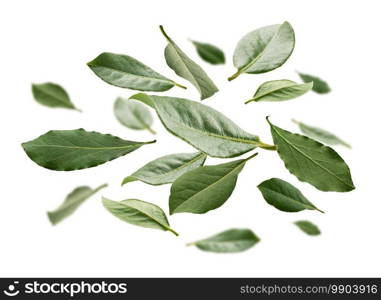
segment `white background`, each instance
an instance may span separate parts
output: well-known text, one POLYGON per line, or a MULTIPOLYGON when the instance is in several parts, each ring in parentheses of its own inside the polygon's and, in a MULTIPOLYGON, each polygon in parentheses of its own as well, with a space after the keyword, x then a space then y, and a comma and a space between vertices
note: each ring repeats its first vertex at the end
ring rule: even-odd
MULTIPOLYGON (((379 195, 380 177, 380 31, 381 25, 379 1, 160 1, 3 1, 0 6, 1 100, 1 131, 0 276, 381 276, 380 251, 381 199, 379 195), (190 84, 177 76, 166 65, 162 54, 166 43, 157 27, 162 23, 168 33, 195 61, 200 63, 220 88, 220 92, 204 102, 227 115, 244 129, 258 135, 266 142, 272 142, 265 116, 270 115, 274 125, 296 132, 298 128, 289 120, 293 118, 330 130, 352 144, 353 150, 335 147, 350 166, 357 189, 349 193, 326 193, 298 180, 287 171, 275 152, 260 150, 258 157, 249 162, 241 174, 232 197, 221 208, 203 215, 177 214, 170 218, 170 223, 181 235, 177 239, 172 233, 132 226, 117 219, 103 209, 100 200, 102 194, 114 200, 137 198, 158 204, 167 212, 170 185, 155 187, 136 182, 120 187, 121 180, 147 162, 165 154, 194 151, 191 146, 169 134, 155 117, 154 129, 158 131, 156 144, 146 146, 126 156, 92 169, 70 172, 56 172, 41 168, 28 159, 20 145, 52 129, 70 129, 83 128, 116 135, 129 140, 147 141, 154 138, 147 132, 129 130, 117 122, 112 113, 113 100, 118 96, 128 97, 135 92, 107 85, 93 74, 85 64, 103 51, 127 54, 137 58, 164 75, 189 86, 187 91, 175 87, 166 94, 197 100, 199 95, 190 84), (296 49, 284 66, 272 72, 260 75, 243 75, 229 84, 225 78, 235 72, 231 58, 236 42, 247 32, 266 25, 281 23, 287 19, 296 31, 296 49), (311 92, 303 97, 281 103, 261 103, 243 104, 263 81, 278 79, 298 80, 295 70, 318 75, 327 80, 332 88, 332 93, 322 96, 311 92), (307 197, 327 214, 310 211, 295 213, 280 212, 266 203, 255 186, 270 177, 278 177, 298 186, 307 197), (257 246, 241 254, 210 254, 184 244, 233 227, 251 228, 262 240, 257 246), (46 211, 56 208, 70 191, 78 185, 97 186, 107 181, 110 187, 89 200, 72 216, 55 227, 48 222, 46 211), (84 113, 44 107, 33 101, 29 85, 46 81, 57 82, 67 89, 73 101, 84 113), (227 64, 223 66, 208 65, 198 58, 188 38, 214 43, 226 51, 227 64), (308 218, 322 229, 321 237, 309 237, 297 229, 291 222, 308 218)), ((210 165, 223 160, 207 159, 210 165)))

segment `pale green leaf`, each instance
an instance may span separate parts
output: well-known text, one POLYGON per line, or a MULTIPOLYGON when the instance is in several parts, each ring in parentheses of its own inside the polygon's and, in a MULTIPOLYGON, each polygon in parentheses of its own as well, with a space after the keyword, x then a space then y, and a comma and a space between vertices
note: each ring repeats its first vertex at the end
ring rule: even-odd
POLYGON ((176 179, 185 173, 193 169, 203 165, 206 158, 205 154, 201 152, 197 152, 195 153, 182 153, 167 155, 154 160, 148 163, 129 176, 123 180, 122 185, 130 182, 139 180, 148 184, 155 185, 160 185, 174 182, 176 179))
POLYGON ((201 67, 188 57, 177 45, 165 32, 163 26, 160 26, 160 30, 166 39, 168 43, 165 49, 165 58, 168 65, 176 74, 192 83, 196 88, 199 92, 202 100, 212 96, 218 91, 217 87, 201 67))
POLYGON ((117 202, 118 201, 113 201, 103 197, 102 200, 104 207, 113 215, 121 220, 134 225, 143 227, 148 228, 158 229, 173 232, 177 237, 178 233, 171 229, 166 216, 163 210, 159 206, 143 201, 136 199, 129 199, 117 202))
POLYGON ((312 236, 320 235, 321 233, 320 229, 314 224, 309 221, 305 221, 304 220, 300 221, 296 221, 294 224, 301 230, 305 233, 312 236))

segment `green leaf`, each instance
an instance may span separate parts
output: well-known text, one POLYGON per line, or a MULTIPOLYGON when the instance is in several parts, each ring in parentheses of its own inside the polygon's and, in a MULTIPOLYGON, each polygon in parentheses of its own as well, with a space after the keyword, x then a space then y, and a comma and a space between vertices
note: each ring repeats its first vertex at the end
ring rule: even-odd
POLYGON ((344 146, 348 148, 352 147, 347 143, 335 135, 323 129, 317 127, 313 127, 311 126, 295 120, 292 121, 297 124, 302 133, 303 133, 308 136, 328 145, 340 145, 344 146))
POLYGON ((165 231, 169 231, 178 236, 178 233, 171 229, 166 216, 163 210, 159 206, 143 201, 136 199, 129 199, 118 202, 117 201, 113 201, 103 197, 102 200, 104 207, 113 215, 121 220, 131 224, 143 227, 163 230, 165 231))
POLYGON ((261 192, 264 198, 269 204, 282 211, 289 212, 298 212, 306 209, 309 210, 316 210, 320 212, 324 213, 311 203, 296 187, 285 181, 277 178, 273 178, 268 180, 267 180, 258 185, 258 188, 261 192))
POLYGON ((313 83, 312 82, 303 84, 299 84, 293 81, 289 80, 276 80, 272 81, 268 81, 260 85, 253 97, 253 98, 246 101, 245 104, 255 101, 255 102, 266 101, 281 101, 290 100, 298 97, 304 94, 309 91, 312 87, 313 83))
POLYGON ((223 253, 232 253, 241 252, 247 250, 256 244, 261 240, 249 229, 230 229, 202 240, 187 244, 189 246, 194 245, 201 250, 210 252, 223 253))
POLYGON ((185 87, 167 78, 135 59, 129 56, 104 52, 87 64, 96 75, 109 84, 119 87, 142 91, 155 91, 159 92, 169 90, 175 85, 185 89, 185 87))
POLYGON ((194 101, 180 98, 148 95, 140 93, 132 96, 131 98, 147 104, 155 109, 161 121, 167 130, 176 136, 182 139, 209 156, 227 158, 238 156, 252 150, 258 146, 263 145, 257 136, 248 133, 240 128, 229 119, 219 112, 210 107, 194 101))
POLYGON ((192 83, 196 88, 199 92, 202 100, 210 97, 218 91, 218 89, 202 68, 187 56, 174 42, 165 32, 163 26, 160 26, 160 30, 166 39, 168 43, 165 49, 165 58, 168 65, 176 74, 192 83))
POLYGON ((272 25, 260 28, 245 35, 238 43, 234 52, 233 61, 234 65, 238 70, 235 74, 228 78, 229 81, 234 79, 243 73, 256 74, 268 72, 281 66, 285 63, 292 53, 295 45, 295 35, 292 27, 287 21, 282 24, 272 25))
POLYGON ((222 164, 210 166, 203 166, 192 170, 179 177, 172 185, 170 194, 169 203, 170 214, 185 212, 201 214, 217 208, 223 205, 230 196, 234 190, 238 176, 247 161, 258 154, 256 152, 255 154, 246 159, 237 160, 222 164))
POLYGON ((122 185, 130 182, 139 180, 148 184, 155 185, 160 185, 174 182, 176 179, 188 171, 203 165, 206 158, 205 154, 201 152, 194 153, 182 153, 167 155, 154 160, 145 165, 139 169, 131 175, 127 177, 123 180, 122 185))
POLYGON ((47 213, 49 219, 52 224, 55 225, 74 213, 80 205, 93 195, 103 188, 107 187, 107 184, 103 184, 97 188, 93 189, 87 186, 83 186, 75 188, 66 198, 62 204, 56 209, 47 213))
POLYGON ((349 167, 335 150, 316 141, 310 138, 284 130, 272 124, 267 117, 267 120, 270 126, 273 139, 280 157, 284 162, 287 169, 301 181, 307 182, 314 186, 318 189, 324 191, 328 191, 347 192, 355 189, 352 180, 349 167))
POLYGON ((32 84, 32 92, 34 97, 36 101, 43 105, 50 107, 58 107, 62 108, 73 109, 79 111, 74 105, 71 101, 69 96, 67 92, 60 85, 53 83, 47 82, 49 83, 36 84, 32 84))
POLYGON ((31 160, 45 168, 58 171, 68 171, 88 168, 96 166, 117 158, 133 151, 146 144, 154 143, 156 141, 144 142, 139 142, 124 140, 112 135, 86 131, 83 129, 75 130, 53 130, 31 141, 22 144, 24 150, 31 160))
POLYGON ((313 82, 313 85, 312 90, 316 92, 317 93, 322 94, 329 93, 331 90, 327 82, 315 76, 310 75, 297 72, 300 77, 303 81, 304 82, 313 82))
POLYGON ((211 64, 215 65, 220 64, 224 64, 225 62, 225 57, 223 51, 217 47, 211 44, 198 42, 196 41, 192 41, 193 44, 196 48, 198 55, 205 61, 211 64))
POLYGON ((119 122, 127 127, 131 129, 140 130, 146 130, 155 135, 155 132, 151 128, 153 121, 150 111, 142 104, 138 102, 119 97, 116 100, 114 104, 114 113, 119 122))
POLYGON ((309 235, 313 236, 320 235, 321 233, 320 229, 314 224, 308 221, 296 221, 294 224, 304 232, 309 235))

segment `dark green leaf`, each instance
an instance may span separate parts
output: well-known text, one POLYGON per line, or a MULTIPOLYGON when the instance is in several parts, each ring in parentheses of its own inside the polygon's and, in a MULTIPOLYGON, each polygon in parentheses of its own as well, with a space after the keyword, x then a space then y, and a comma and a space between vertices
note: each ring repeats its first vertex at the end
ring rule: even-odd
POLYGON ((165 32, 162 25, 160 26, 160 30, 167 40, 168 44, 165 49, 165 58, 168 65, 176 74, 189 81, 196 87, 199 92, 201 96, 201 100, 205 99, 210 97, 218 91, 218 89, 202 68, 187 56, 174 42, 165 32))
POLYGON ((335 135, 323 129, 317 127, 313 127, 305 124, 301 122, 294 120, 292 121, 297 124, 302 132, 303 133, 308 136, 328 145, 342 145, 348 148, 352 147, 347 143, 335 135))
POLYGON ((269 204, 282 211, 289 212, 298 212, 306 209, 311 210, 316 210, 324 213, 315 206, 295 187, 289 183, 283 180, 276 178, 272 178, 261 183, 258 187, 262 194, 264 198, 269 204))
POLYGON ((298 221, 294 223, 294 224, 304 232, 309 235, 313 236, 320 235, 321 233, 318 227, 314 224, 308 221, 298 221))
POLYGON ((107 187, 107 184, 103 184, 97 188, 93 189, 87 186, 82 186, 75 189, 68 195, 63 203, 56 209, 47 213, 49 219, 52 224, 55 225, 61 221, 74 213, 80 205, 93 195, 103 188, 107 187))
POLYGON ((317 77, 311 75, 300 73, 298 73, 298 74, 303 81, 304 82, 313 82, 313 85, 312 90, 320 94, 329 93, 331 90, 327 82, 317 77))
POLYGON ((138 102, 127 99, 122 98, 118 97, 114 104, 114 113, 119 122, 127 127, 131 129, 140 130, 147 130, 155 135, 155 132, 151 128, 153 121, 150 111, 142 104, 138 102))
POLYGON ((139 180, 148 184, 155 185, 160 185, 174 182, 178 177, 191 170, 198 167, 203 165, 206 158, 205 154, 201 152, 195 153, 182 153, 167 155, 154 160, 145 165, 141 168, 129 176, 124 179, 122 185, 134 181, 139 180))
POLYGON ((249 229, 230 229, 205 239, 190 243, 187 245, 194 245, 201 250, 210 252, 223 253, 230 253, 241 252, 246 250, 252 247, 261 240, 249 229))
POLYGON ((278 153, 280 157, 285 163, 286 168, 301 181, 307 182, 314 186, 318 189, 324 191, 330 191, 345 192, 353 190, 355 188, 353 184, 349 168, 344 161, 335 150, 316 141, 307 137, 284 130, 272 124, 267 118, 270 125, 274 143, 276 144, 278 153))
POLYGON ((36 84, 32 84, 32 92, 34 97, 36 101, 43 105, 50 107, 57 107, 78 110, 76 111, 81 111, 75 107, 73 103, 72 103, 68 94, 59 84, 49 83, 36 84))
POLYGON ((224 64, 225 62, 225 57, 223 51, 217 47, 213 45, 207 43, 203 43, 195 41, 191 41, 196 48, 197 52, 202 59, 207 62, 214 65, 219 64, 224 64))
POLYGON ((140 93, 133 96, 131 98, 147 104, 155 109, 161 121, 168 131, 187 142, 196 148, 210 156, 226 158, 238 156, 252 150, 258 146, 262 145, 257 136, 251 134, 244 131, 229 119, 219 112, 210 107, 197 102, 185 99, 179 98, 148 95, 140 93))
POLYGON ((169 90, 175 85, 184 88, 186 88, 167 78, 153 70, 139 61, 129 56, 110 53, 105 52, 101 54, 93 60, 87 64, 98 77, 110 84, 119 87, 142 91, 155 91, 159 92, 169 90))
POLYGON ((224 204, 234 190, 238 176, 247 161, 257 155, 255 154, 248 158, 217 165, 199 167, 188 172, 176 179, 171 188, 169 203, 170 214, 185 212, 201 214, 217 208, 224 204))
POLYGON ((312 82, 303 84, 299 84, 293 81, 289 80, 276 80, 270 81, 264 83, 260 85, 253 97, 244 103, 248 103, 253 101, 257 102, 264 101, 283 101, 293 99, 302 95, 309 91, 312 87, 313 83, 312 82))
POLYGON ((139 142, 124 140, 112 135, 86 131, 83 129, 75 130, 52 130, 34 140, 24 143, 22 145, 29 158, 39 165, 48 169, 60 171, 68 171, 93 167, 117 158, 133 151, 146 144, 154 143, 156 141, 144 142, 139 142))
POLYGON ((268 72, 281 66, 285 63, 293 51, 295 43, 295 35, 292 27, 287 21, 282 24, 272 25, 260 28, 245 35, 238 43, 234 52, 233 60, 234 66, 239 70, 234 74, 228 80, 232 80, 243 73, 256 74, 268 72))
POLYGON ((178 233, 171 229, 166 216, 163 210, 159 206, 143 201, 136 199, 129 199, 118 202, 117 201, 113 201, 103 197, 102 201, 105 208, 112 214, 121 220, 131 224, 143 227, 150 228, 158 229, 173 232, 177 237, 178 233))

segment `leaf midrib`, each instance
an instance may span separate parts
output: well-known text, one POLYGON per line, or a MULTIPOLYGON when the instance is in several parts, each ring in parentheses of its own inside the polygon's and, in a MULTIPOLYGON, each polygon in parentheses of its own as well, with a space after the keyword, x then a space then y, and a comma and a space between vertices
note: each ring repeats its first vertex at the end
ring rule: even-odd
POLYGON ((128 208, 133 209, 139 212, 147 217, 151 219, 161 226, 167 230, 171 231, 171 228, 167 225, 163 224, 155 218, 141 210, 131 206, 127 204, 122 201, 119 203, 121 204, 128 207, 128 208))
MULTIPOLYGON (((106 69, 124 74, 129 76, 141 78, 146 79, 154 80, 167 83, 174 85, 174 83, 172 80, 168 79, 161 79, 153 77, 146 76, 129 73, 128 72, 117 69, 102 65, 94 64, 89 64, 90 67, 101 67, 106 69)), ((160 76, 162 76, 161 74, 160 76)))
POLYGON ((239 69, 240 73, 244 72, 256 63, 262 56, 268 47, 268 46, 273 40, 278 33, 280 29, 283 24, 280 24, 277 30, 265 47, 252 61, 245 66, 243 68, 239 69))
POLYGON ((339 181, 345 185, 351 187, 355 187, 345 182, 339 177, 328 169, 321 165, 313 159, 300 150, 290 142, 283 136, 282 136, 276 128, 274 125, 271 126, 276 132, 284 141, 298 152, 322 169, 324 170, 334 177, 339 181))
MULTIPOLYGON (((114 147, 89 147, 75 146, 71 146, 53 145, 29 145, 29 147, 49 147, 60 148, 72 149, 76 149, 95 150, 99 150, 118 149, 123 149, 131 147, 135 147, 141 144, 136 144, 138 145, 130 145, 114 147)), ((144 144, 143 142, 142 144, 144 144)))
POLYGON ((268 91, 268 92, 264 94, 259 96, 255 96, 255 94, 253 98, 251 99, 256 100, 257 100, 274 92, 284 89, 300 85, 306 85, 304 84, 299 84, 295 83, 288 86, 285 86, 278 88, 273 89, 268 91))
MULTIPOLYGON (((166 173, 159 175, 155 176, 158 177, 160 177, 159 178, 167 176, 167 175, 180 170, 192 164, 198 160, 203 156, 206 156, 205 153, 201 152, 201 153, 191 160, 183 164, 176 168, 171 170, 166 173)), ((128 177, 134 177, 140 180, 142 180, 136 177, 135 177, 133 173, 132 175, 128 177)))

